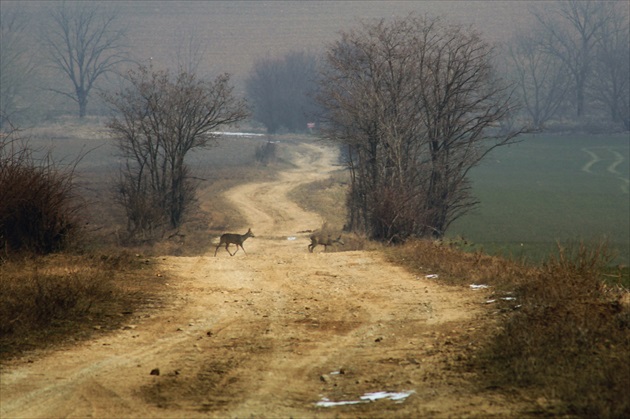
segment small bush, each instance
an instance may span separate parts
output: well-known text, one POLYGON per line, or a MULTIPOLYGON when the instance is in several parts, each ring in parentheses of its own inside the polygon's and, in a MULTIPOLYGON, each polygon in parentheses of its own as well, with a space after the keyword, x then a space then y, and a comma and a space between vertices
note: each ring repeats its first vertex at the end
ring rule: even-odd
POLYGON ((0 250, 6 256, 23 251, 44 254, 59 250, 68 244, 77 230, 79 208, 73 192, 73 169, 63 170, 56 166, 49 155, 38 161, 26 142, 14 136, 10 135, 0 140, 0 220, 0 250))
POLYGON ((255 155, 256 161, 264 165, 274 163, 278 160, 277 149, 277 145, 275 142, 269 141, 259 146, 256 148, 255 155))

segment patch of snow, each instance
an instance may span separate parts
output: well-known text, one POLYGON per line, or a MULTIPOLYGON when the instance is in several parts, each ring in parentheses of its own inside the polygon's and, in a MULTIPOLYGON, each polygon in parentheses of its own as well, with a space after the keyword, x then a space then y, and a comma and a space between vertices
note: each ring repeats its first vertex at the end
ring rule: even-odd
POLYGON ((360 401, 362 400, 354 401, 341 401, 335 402, 330 400, 326 398, 323 398, 322 400, 316 403, 316 406, 321 407, 330 407, 346 405, 351 405, 356 404, 365 403, 368 401, 360 401))
POLYGON ((360 400, 336 401, 331 401, 327 398, 323 398, 315 405, 321 407, 330 407, 346 405, 351 405, 370 402, 381 399, 388 399, 394 401, 401 402, 415 392, 413 389, 400 392, 387 392, 383 391, 370 393, 366 393, 362 396, 360 396, 360 400))
POLYGON ((388 399, 396 401, 403 400, 405 399, 415 392, 414 390, 407 390, 409 391, 397 392, 384 392, 384 391, 372 393, 367 393, 363 396, 360 396, 361 400, 367 400, 372 401, 380 399, 388 399))
POLYGON ((255 133, 239 132, 210 132, 210 134, 214 135, 235 136, 243 136, 252 137, 265 136, 266 134, 255 133))

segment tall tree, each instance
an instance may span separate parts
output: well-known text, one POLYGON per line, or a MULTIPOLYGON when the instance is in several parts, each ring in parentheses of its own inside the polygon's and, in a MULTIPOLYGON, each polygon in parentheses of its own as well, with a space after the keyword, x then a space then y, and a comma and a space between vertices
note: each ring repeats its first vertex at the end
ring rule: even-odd
POLYGON ((117 187, 117 198, 127 213, 128 229, 131 234, 152 234, 168 226, 175 228, 181 225, 185 212, 194 198, 195 188, 185 161, 186 155, 193 149, 213 146, 215 137, 210 133, 221 126, 233 124, 246 118, 248 114, 245 102, 235 97, 227 75, 221 75, 211 82, 197 79, 193 74, 181 72, 173 76, 169 72, 152 70, 143 66, 128 73, 129 86, 115 95, 105 96, 117 114, 109 121, 108 126, 124 161, 117 187))
POLYGON ((547 54, 542 46, 545 42, 540 39, 540 34, 529 35, 525 34, 519 34, 514 36, 509 45, 508 57, 510 72, 515 81, 521 102, 531 121, 534 129, 542 129, 545 123, 554 117, 567 96, 570 84, 565 65, 555 56, 547 54))
POLYGON ((578 117, 582 117, 585 111, 586 91, 593 69, 595 46, 598 38, 598 34, 611 18, 613 14, 612 2, 602 1, 563 0, 545 5, 541 8, 534 10, 533 13, 540 26, 539 30, 548 36, 541 38, 546 42, 542 45, 548 53, 563 61, 572 78, 575 95, 576 113, 578 117))
POLYGON ((32 53, 27 47, 28 16, 18 8, 5 6, 0 14, 0 129, 4 128, 7 122, 16 119, 21 111, 26 108, 21 101, 24 95, 32 86, 36 67, 32 53))
POLYGON ((41 36, 42 42, 47 50, 52 67, 58 70, 71 81, 72 88, 67 90, 55 88, 49 89, 75 101, 79 108, 79 117, 85 117, 90 93, 99 79, 116 70, 119 65, 127 60, 125 41, 125 30, 119 26, 119 14, 113 10, 108 10, 98 3, 92 2, 80 2, 68 4, 63 2, 50 10, 51 25, 45 29, 41 36))
POLYGON ((179 28, 173 32, 173 37, 177 43, 171 59, 177 72, 181 71, 202 76, 200 73, 201 65, 204 61, 207 50, 199 31, 193 26, 187 25, 183 28, 179 28))
POLYGON ((606 25, 602 26, 598 34, 596 46, 595 61, 593 68, 594 76, 590 84, 592 94, 595 100, 606 107, 612 121, 623 124, 625 130, 630 130, 630 24, 627 3, 625 13, 622 7, 622 3, 616 3, 610 7, 615 7, 616 12, 611 16, 606 25))
POLYGON ((494 127, 512 111, 510 89, 495 76, 491 62, 493 50, 476 32, 438 20, 411 16, 401 19, 364 23, 350 32, 342 33, 341 38, 329 48, 326 67, 321 82, 319 98, 326 112, 325 136, 348 147, 348 163, 352 179, 349 200, 351 228, 365 231, 373 238, 384 240, 403 240, 411 236, 442 236, 452 221, 469 211, 477 203, 470 193, 468 174, 492 149, 512 142, 518 132, 503 133, 494 127))

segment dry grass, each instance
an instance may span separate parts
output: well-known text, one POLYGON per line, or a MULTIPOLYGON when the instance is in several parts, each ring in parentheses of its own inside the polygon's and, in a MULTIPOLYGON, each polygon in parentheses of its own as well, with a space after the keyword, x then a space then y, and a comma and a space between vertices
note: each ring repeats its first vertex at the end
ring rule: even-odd
POLYGON ((504 304, 499 332, 490 338, 478 358, 476 366, 481 378, 480 386, 523 391, 538 402, 541 410, 533 413, 547 415, 575 415, 579 417, 630 417, 630 313, 630 297, 628 289, 618 285, 611 285, 604 275, 611 257, 605 244, 575 244, 563 247, 542 266, 534 267, 480 253, 467 253, 454 246, 445 246, 429 241, 416 241, 386 251, 391 260, 420 272, 438 273, 441 280, 454 284, 484 283, 504 292, 509 292, 519 304, 504 304))
POLYGON ((22 354, 26 350, 48 347, 71 340, 86 339, 96 332, 116 329, 136 310, 160 289, 147 259, 124 252, 121 253, 80 255, 59 254, 12 260, 0 265, 0 361, 22 354))
POLYGON ((343 230, 347 217, 346 201, 347 187, 347 174, 343 170, 326 179, 303 185, 295 189, 289 194, 289 198, 300 204, 305 209, 320 214, 325 221, 326 229, 332 232, 343 230))
POLYGON ((558 255, 550 258, 537 275, 517 287, 516 294, 523 306, 507 319, 502 330, 488 348, 484 358, 490 372, 488 379, 493 385, 530 388, 541 397, 555 402, 557 411, 585 417, 630 417, 630 307, 627 288, 607 286, 602 274, 610 257, 605 246, 578 244, 565 249, 560 247, 558 255))
POLYGON ((479 251, 469 253, 461 249, 467 245, 458 241, 447 242, 428 240, 412 240, 401 246, 388 247, 386 253, 390 260, 418 272, 438 274, 441 279, 449 284, 458 285, 481 284, 489 285, 501 289, 510 289, 535 273, 533 268, 511 260, 485 254, 479 251))

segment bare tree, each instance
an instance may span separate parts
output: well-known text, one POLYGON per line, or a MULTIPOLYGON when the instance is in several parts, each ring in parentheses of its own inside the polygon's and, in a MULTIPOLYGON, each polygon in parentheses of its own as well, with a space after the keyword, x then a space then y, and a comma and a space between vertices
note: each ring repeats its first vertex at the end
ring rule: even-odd
POLYGON ((530 35, 520 34, 515 36, 510 43, 508 53, 511 71, 516 83, 521 101, 532 122, 532 128, 537 129, 542 129, 544 124, 549 120, 554 117, 567 96, 570 85, 565 64, 555 56, 547 54, 542 46, 545 42, 540 39, 539 35, 530 35))
POLYGON ((322 77, 320 100, 326 111, 326 138, 346 144, 352 182, 349 196, 350 228, 366 231, 373 238, 384 240, 403 240, 411 236, 442 236, 453 221, 470 210, 477 202, 471 194, 467 175, 493 148, 513 142, 518 132, 501 133, 495 126, 512 111, 510 89, 495 76, 491 63, 493 50, 476 32, 444 23, 440 20, 411 16, 389 22, 364 23, 354 30, 342 34, 341 39, 330 47, 327 57, 328 66, 322 77))
POLYGON ((90 93, 99 79, 116 70, 119 65, 127 60, 124 43, 126 31, 118 26, 119 16, 116 11, 106 9, 97 3, 93 2, 81 2, 69 4, 62 2, 50 12, 52 23, 41 35, 42 43, 47 50, 53 68, 57 69, 69 79, 72 85, 71 90, 53 88, 49 89, 69 98, 78 104, 80 117, 85 117, 90 93))
POLYGON ((182 72, 174 76, 164 71, 153 71, 145 66, 128 73, 129 87, 114 95, 106 96, 107 100, 118 114, 107 124, 124 160, 117 188, 117 198, 127 212, 129 233, 151 233, 165 225, 175 228, 181 224, 184 215, 194 198, 195 188, 185 161, 186 154, 196 148, 204 148, 213 145, 215 138, 210 132, 221 126, 232 124, 244 119, 248 116, 245 102, 234 97, 228 74, 219 76, 212 82, 197 79, 193 74, 182 72))
POLYGON ((575 92, 576 113, 579 118, 584 115, 586 92, 593 68, 595 46, 597 42, 598 34, 611 18, 613 14, 612 2, 602 1, 591 1, 569 0, 547 4, 541 9, 534 10, 533 13, 540 26, 539 30, 547 35, 541 39, 545 39, 544 47, 547 52, 563 61, 573 81, 575 92))
POLYGON ((594 99, 605 106, 608 110, 612 121, 622 123, 626 130, 630 130, 630 22, 626 8, 625 14, 616 2, 612 7, 619 11, 613 14, 606 24, 601 27, 597 39, 595 60, 593 68, 594 74, 590 86, 594 99))
POLYGON ((6 6, 7 10, 3 9, 0 15, 0 129, 4 128, 7 120, 15 120, 20 112, 26 107, 20 102, 27 90, 31 87, 35 74, 36 67, 33 56, 27 47, 26 41, 28 28, 28 17, 19 9, 6 6))
POLYGON ((173 59, 176 67, 176 71, 181 72, 185 72, 191 74, 199 74, 200 67, 205 57, 207 49, 199 35, 197 29, 188 27, 176 31, 173 35, 177 42, 173 59))

